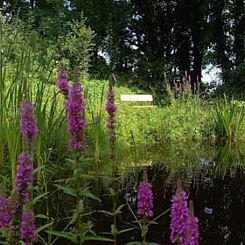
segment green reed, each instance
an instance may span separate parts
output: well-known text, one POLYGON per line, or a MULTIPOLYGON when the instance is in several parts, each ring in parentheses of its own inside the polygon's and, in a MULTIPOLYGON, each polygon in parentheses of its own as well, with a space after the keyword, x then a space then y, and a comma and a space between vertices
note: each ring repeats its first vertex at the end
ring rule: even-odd
POLYGON ((229 102, 226 96, 224 96, 224 100, 223 100, 216 102, 216 104, 214 114, 215 118, 216 134, 218 138, 223 139, 234 140, 236 139, 241 128, 243 124, 245 107, 244 106, 240 106, 232 100, 230 101, 229 102))

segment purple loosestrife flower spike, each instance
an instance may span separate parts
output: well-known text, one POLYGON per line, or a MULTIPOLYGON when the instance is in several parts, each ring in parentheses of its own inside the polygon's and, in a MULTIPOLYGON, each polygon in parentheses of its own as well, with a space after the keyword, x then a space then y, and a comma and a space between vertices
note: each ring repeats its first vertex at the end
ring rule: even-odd
POLYGON ((35 233, 36 231, 35 218, 34 212, 31 210, 27 210, 22 213, 21 226, 21 238, 25 243, 25 245, 29 245, 34 241, 36 241, 36 237, 35 233))
POLYGON ((115 149, 116 131, 116 119, 115 114, 117 110, 117 107, 114 102, 115 102, 115 93, 112 87, 112 79, 115 80, 114 75, 111 75, 109 83, 109 90, 107 96, 106 110, 108 114, 108 118, 107 125, 106 125, 109 130, 109 134, 111 146, 111 157, 114 161, 115 155, 115 149))
POLYGON ((140 215, 147 216, 145 217, 149 218, 153 216, 153 210, 152 212, 153 206, 153 200, 152 185, 149 183, 148 182, 146 172, 144 174, 144 180, 141 182, 140 183, 138 191, 138 196, 137 194, 138 199, 137 206, 137 213, 140 215))
POLYGON ((11 218, 10 214, 9 203, 9 199, 6 198, 2 196, 0 196, 0 228, 3 228, 9 225, 10 219, 11 218))
POLYGON ((60 68, 58 74, 58 78, 56 82, 56 84, 58 87, 61 93, 67 98, 69 91, 69 85, 67 81, 68 74, 62 69, 64 68, 60 68))
POLYGON ((19 154, 18 161, 19 163, 17 167, 16 182, 16 190, 18 194, 22 199, 23 197, 24 201, 28 201, 29 200, 28 187, 29 186, 33 183, 33 175, 32 158, 30 154, 26 152, 23 152, 19 154))
POLYGON ((7 239, 8 243, 9 244, 18 245, 21 238, 20 230, 20 226, 22 213, 22 206, 24 205, 23 201, 24 202, 23 198, 17 193, 16 189, 13 189, 11 194, 10 201, 10 209, 11 219, 9 225, 9 230, 7 239))
POLYGON ((83 94, 83 89, 81 83, 79 83, 76 79, 69 91, 67 103, 66 101, 67 118, 68 122, 68 128, 70 135, 69 145, 71 149, 78 150, 85 150, 87 146, 87 142, 85 137, 84 130, 86 128, 85 113, 85 106, 83 94))
POLYGON ((38 129, 36 123, 36 118, 34 114, 34 105, 27 100, 25 98, 21 103, 20 108, 20 112, 21 120, 20 118, 21 124, 21 132, 25 142, 29 147, 33 148, 35 139, 37 138, 38 133, 38 129))
POLYGON ((171 228, 170 241, 173 243, 175 243, 183 245, 190 245, 188 237, 189 227, 190 227, 189 210, 187 206, 187 197, 186 192, 183 191, 181 183, 181 180, 178 180, 176 192, 171 201, 172 202, 171 213, 170 218, 171 216, 170 230, 171 228))
POLYGON ((194 216, 194 207, 193 202, 191 199, 189 204, 190 216, 190 226, 189 231, 190 241, 190 245, 199 245, 199 233, 198 218, 194 216))
MULTIPOLYGON (((15 189, 12 191, 10 205, 11 214, 10 229, 8 239, 9 244, 19 244, 19 243, 21 236, 21 223, 23 211, 22 211, 25 204, 29 203, 29 193, 28 188, 33 182, 33 174, 32 159, 31 155, 27 152, 21 152, 18 157, 18 161, 17 172, 15 180, 15 189)), ((25 243, 28 244, 30 243, 25 243)))

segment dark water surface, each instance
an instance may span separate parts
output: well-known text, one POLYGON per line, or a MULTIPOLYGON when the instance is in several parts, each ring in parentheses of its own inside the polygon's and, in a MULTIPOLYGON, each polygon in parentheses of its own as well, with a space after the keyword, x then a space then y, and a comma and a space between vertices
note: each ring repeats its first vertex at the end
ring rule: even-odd
MULTIPOLYGON (((200 226, 200 245, 245 245, 245 144, 230 143, 207 145, 199 144, 195 142, 183 144, 169 144, 158 148, 150 149, 132 149, 131 153, 122 161, 120 170, 121 178, 116 187, 117 190, 123 190, 118 194, 117 205, 125 204, 127 200, 132 209, 136 212, 136 205, 137 187, 142 178, 143 171, 147 170, 149 181, 153 184, 154 200, 154 216, 157 216, 170 207, 170 200, 175 191, 177 178, 181 178, 183 182, 184 188, 190 199, 194 200, 195 215, 198 217, 200 226)), ((171 244, 169 240, 170 233, 169 229, 170 217, 169 212, 157 220, 158 224, 150 227, 147 238, 147 241, 165 245, 171 244)), ((105 232, 109 232, 112 218, 97 212, 93 217, 94 228, 99 235, 105 232)), ((126 229, 132 227, 133 216, 127 207, 123 207, 123 212, 118 221, 118 229, 126 229)), ((124 245, 132 241, 140 241, 140 231, 134 230, 118 236, 117 245, 124 245)), ((112 211, 112 206, 111 198, 101 194, 102 204, 94 207, 97 210, 102 210, 112 211)), ((111 185, 102 181, 98 184, 97 192, 106 194, 111 185)), ((89 241, 85 244, 113 244, 109 242, 99 242, 89 241)), ((59 242, 59 245, 68 244, 59 242)))

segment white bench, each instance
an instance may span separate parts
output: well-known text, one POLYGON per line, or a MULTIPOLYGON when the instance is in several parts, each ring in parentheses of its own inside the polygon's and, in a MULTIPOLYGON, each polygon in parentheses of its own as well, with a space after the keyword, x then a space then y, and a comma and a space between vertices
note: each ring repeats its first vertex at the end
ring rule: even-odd
POLYGON ((152 102, 153 104, 153 99, 152 95, 147 94, 143 95, 145 94, 122 94, 120 97, 121 101, 124 102, 147 102, 150 104, 146 106, 145 105, 143 106, 133 106, 136 107, 153 107, 152 102))

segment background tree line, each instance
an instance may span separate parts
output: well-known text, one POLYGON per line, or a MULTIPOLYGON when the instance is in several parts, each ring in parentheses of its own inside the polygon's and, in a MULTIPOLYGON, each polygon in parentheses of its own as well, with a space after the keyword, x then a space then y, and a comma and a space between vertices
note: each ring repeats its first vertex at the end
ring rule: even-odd
MULTIPOLYGON (((76 32, 76 37, 82 38, 81 28, 89 27, 94 33, 90 35, 93 45, 89 45, 91 58, 90 67, 90 73, 106 75, 112 70, 122 74, 132 74, 136 77, 145 80, 149 79, 153 81, 162 79, 164 71, 170 70, 171 73, 186 74, 194 83, 201 79, 201 72, 204 66, 210 63, 219 66, 222 70, 224 80, 234 85, 245 87, 244 70, 245 43, 244 18, 244 0, 176 0, 172 1, 154 0, 63 0, 11 0, 5 1, 1 0, 0 4, 3 14, 7 15, 10 21, 14 16, 18 16, 23 22, 27 23, 54 46, 58 45, 57 51, 63 50, 58 58, 67 57, 66 49, 62 46, 63 39, 75 31, 80 32, 80 37, 76 32), (107 61, 101 57, 101 53, 107 57, 107 61), (78 28, 72 27, 69 23, 73 23, 78 28)), ((79 61, 76 57, 76 52, 83 49, 78 46, 82 43, 77 40, 68 44, 70 49, 74 49, 73 55, 69 59, 73 65, 79 61)), ((82 66, 86 67, 87 61, 82 66)))

